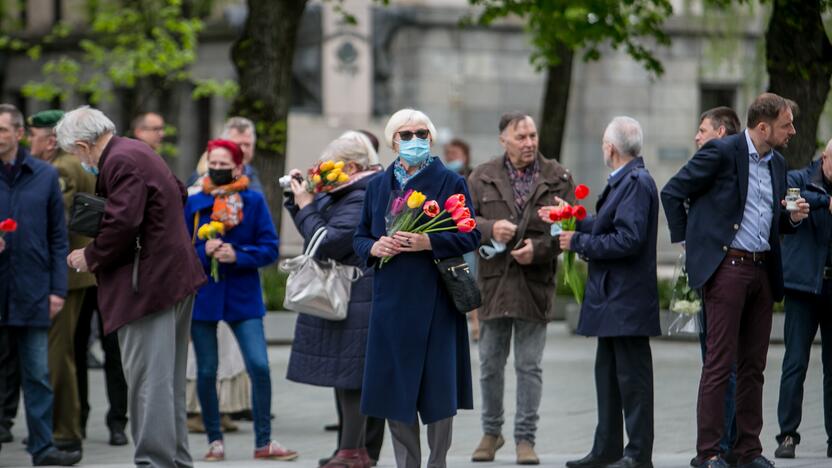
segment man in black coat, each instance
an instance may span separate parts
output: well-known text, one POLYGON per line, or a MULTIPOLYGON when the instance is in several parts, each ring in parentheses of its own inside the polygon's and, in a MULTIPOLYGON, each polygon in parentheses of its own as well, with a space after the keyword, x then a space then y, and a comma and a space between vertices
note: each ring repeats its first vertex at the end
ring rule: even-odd
POLYGON ((759 435, 762 428, 762 386, 771 326, 773 302, 783 298, 783 281, 779 241, 780 232, 792 232, 795 226, 808 216, 809 205, 801 198, 798 211, 788 212, 782 209, 786 191, 786 160, 773 148, 784 147, 795 133, 792 110, 787 100, 775 94, 765 93, 758 97, 749 107, 746 130, 738 134, 708 142, 693 157, 662 189, 662 199, 673 243, 686 242, 689 286, 702 289, 707 317, 707 353, 700 383, 697 410, 697 457, 693 464, 706 468, 726 468, 719 444, 724 432, 724 397, 731 368, 737 362, 737 396, 736 401, 738 436, 733 449, 742 468, 769 468, 774 465, 763 456, 759 435))

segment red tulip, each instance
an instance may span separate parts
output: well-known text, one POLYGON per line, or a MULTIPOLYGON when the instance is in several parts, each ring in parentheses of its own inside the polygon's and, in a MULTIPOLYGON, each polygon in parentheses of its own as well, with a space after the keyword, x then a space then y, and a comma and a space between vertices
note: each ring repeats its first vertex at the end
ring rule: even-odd
POLYGON ((575 218, 580 221, 581 220, 585 219, 587 215, 587 211, 585 207, 580 205, 578 205, 574 207, 573 213, 575 218))
POLYGON ((456 194, 449 197, 444 204, 444 208, 447 212, 452 213, 457 209, 465 206, 465 196, 461 194, 456 194))
POLYGON ((476 227, 476 221, 472 218, 465 218, 457 221, 457 227, 459 232, 466 233, 473 231, 476 227))
POLYGON ((459 207, 451 213, 451 216, 454 221, 458 221, 467 218, 471 218, 470 210, 466 207, 459 207))
POLYGON ((573 217, 574 215, 573 207, 570 205, 565 205, 562 209, 561 215, 561 219, 564 220, 568 219, 573 217))
POLYGON ((559 208, 552 208, 549 213, 549 217, 550 221, 555 222, 559 222, 562 218, 562 210, 559 208))
POLYGON ((576 199, 581 200, 582 200, 588 196, 590 192, 589 188, 585 185, 583 184, 579 184, 575 189, 575 195, 576 199))
POLYGON ((13 232, 17 230, 17 222, 14 220, 10 218, 9 218, 1 222, 0 223, 0 232, 13 232))
POLYGON ((435 200, 430 200, 424 204, 423 209, 424 214, 428 216, 429 218, 433 218, 437 216, 440 212, 440 208, 438 204, 435 200))

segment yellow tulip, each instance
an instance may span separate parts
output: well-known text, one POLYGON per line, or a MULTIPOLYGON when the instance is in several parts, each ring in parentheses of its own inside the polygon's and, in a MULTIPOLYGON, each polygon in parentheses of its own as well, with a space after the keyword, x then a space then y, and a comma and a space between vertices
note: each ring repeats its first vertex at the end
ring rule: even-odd
POLYGON ((320 175, 316 174, 317 175, 314 175, 312 179, 314 184, 319 184, 321 181, 322 180, 320 175))
POLYGON ((349 176, 345 173, 340 173, 338 177, 338 182, 340 183, 344 183, 349 181, 349 176))
POLYGON ((325 172, 330 170, 334 168, 334 164, 333 161, 324 161, 320 166, 320 170, 321 172, 325 172))
POLYGON ((414 191, 407 200, 407 204, 410 209, 415 209, 421 207, 425 201, 426 197, 422 192, 414 191))
POLYGON ((326 180, 330 182, 333 182, 337 180, 338 176, 338 174, 334 172, 331 172, 326 175, 326 180))
POLYGON ((343 161, 339 161, 335 163, 334 166, 335 169, 342 169, 344 166, 345 165, 343 161))
POLYGON ((209 227, 207 224, 202 226, 198 229, 198 237, 203 240, 207 238, 208 236, 209 227))
POLYGON ((212 221, 210 224, 215 233, 215 234, 220 235, 224 234, 225 225, 221 222, 216 221, 212 221))

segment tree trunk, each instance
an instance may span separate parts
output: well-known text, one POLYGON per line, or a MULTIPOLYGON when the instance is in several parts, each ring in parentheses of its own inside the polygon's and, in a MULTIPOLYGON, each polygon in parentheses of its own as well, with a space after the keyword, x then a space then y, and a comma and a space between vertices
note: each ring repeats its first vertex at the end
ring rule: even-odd
POLYGON ((232 106, 231 114, 246 117, 255 122, 257 133, 256 151, 253 163, 258 170, 275 225, 279 228, 282 209, 282 192, 276 181, 284 173, 288 134, 288 116, 291 99, 291 73, 297 33, 307 0, 283 0, 276 2, 269 0, 248 0, 248 16, 241 36, 233 45, 231 55, 238 74, 239 92, 232 106))
POLYGON ((791 140, 784 152, 789 168, 802 168, 812 160, 818 147, 817 134, 818 123, 828 96, 832 74, 832 44, 827 36, 821 15, 822 8, 819 0, 775 0, 766 36, 766 47, 767 69, 769 76, 769 91, 795 101, 800 108, 794 123, 797 133, 791 140))
POLYGON ((564 137, 572 73, 573 51, 561 43, 558 54, 561 60, 557 65, 551 66, 547 69, 546 87, 542 107, 542 118, 539 133, 539 150, 547 158, 560 161, 562 144, 564 137))

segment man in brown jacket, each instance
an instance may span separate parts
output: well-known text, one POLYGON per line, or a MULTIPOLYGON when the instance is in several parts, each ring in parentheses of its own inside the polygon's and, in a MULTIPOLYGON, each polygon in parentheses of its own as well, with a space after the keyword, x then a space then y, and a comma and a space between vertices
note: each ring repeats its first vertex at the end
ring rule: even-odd
POLYGON ((186 359, 194 294, 206 279, 184 224, 183 205, 186 195, 185 189, 159 156, 145 144, 132 139, 115 136, 115 126, 102 112, 88 107, 82 107, 66 114, 55 129, 60 147, 78 156, 87 169, 95 173, 100 171, 97 193, 106 198, 105 211, 98 234, 89 246, 71 252, 67 260, 70 267, 95 273, 98 283, 98 301, 105 334, 117 330, 128 393, 131 432, 136 447, 134 461, 137 466, 179 468, 192 466, 187 437, 185 397, 186 359))
POLYGON ((517 380, 517 404, 514 434, 517 464, 539 464, 534 448, 542 386, 541 361, 545 343, 547 323, 553 319, 556 259, 560 251, 550 234, 550 228, 536 215, 539 208, 552 202, 556 196, 573 202, 573 182, 570 174, 558 163, 544 158, 538 151, 538 133, 533 119, 525 114, 516 112, 503 115, 499 123, 500 142, 505 150, 504 154, 476 168, 469 178, 469 187, 482 237, 478 277, 483 296, 483 304, 479 311, 481 326, 479 347, 481 372, 480 380, 483 403, 482 423, 484 435, 472 457, 473 461, 493 461, 497 450, 502 446, 504 370, 514 330, 514 351, 517 380))
MULTIPOLYGON (((53 413, 53 434, 55 445, 61 449, 72 450, 81 450, 81 410, 76 377, 74 336, 85 295, 90 287, 96 285, 93 274, 68 269, 68 294, 62 311, 53 319, 49 332, 49 347, 48 351, 50 379, 54 394, 53 413)), ((28 120, 31 154, 35 157, 49 163, 58 171, 65 211, 65 218, 68 222, 75 193, 95 193, 95 177, 83 170, 77 158, 59 150, 53 129, 64 114, 62 110, 45 110, 30 116, 28 120)), ((90 242, 89 238, 69 233, 70 251, 84 247, 90 242)))

